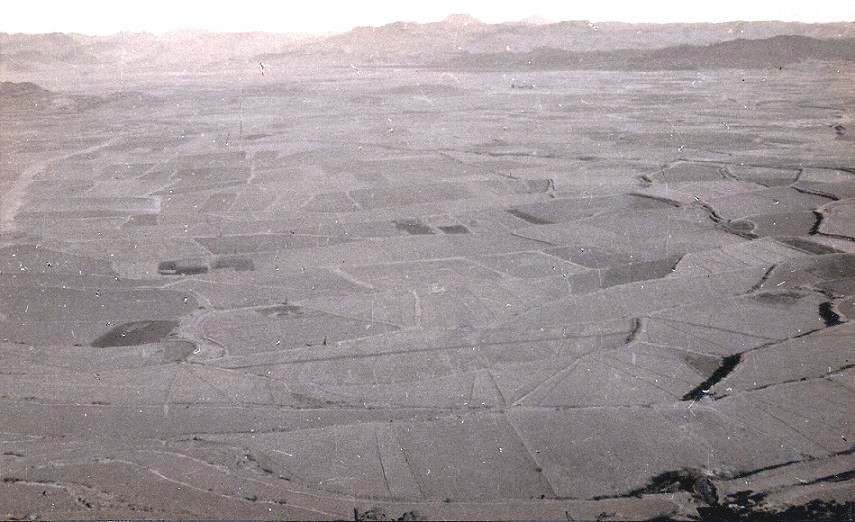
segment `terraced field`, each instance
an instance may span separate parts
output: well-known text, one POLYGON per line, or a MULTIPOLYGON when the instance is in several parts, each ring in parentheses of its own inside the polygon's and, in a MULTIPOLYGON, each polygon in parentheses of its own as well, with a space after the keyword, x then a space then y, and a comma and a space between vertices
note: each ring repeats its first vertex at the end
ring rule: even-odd
POLYGON ((811 501, 853 503, 855 452, 855 175, 853 70, 807 65, 787 70, 644 73, 620 72, 465 73, 418 69, 333 68, 272 73, 259 78, 148 86, 141 92, 23 92, 0 103, 2 233, 0 245, 0 518, 76 518, 639 519, 696 516, 719 509, 785 510, 811 501))

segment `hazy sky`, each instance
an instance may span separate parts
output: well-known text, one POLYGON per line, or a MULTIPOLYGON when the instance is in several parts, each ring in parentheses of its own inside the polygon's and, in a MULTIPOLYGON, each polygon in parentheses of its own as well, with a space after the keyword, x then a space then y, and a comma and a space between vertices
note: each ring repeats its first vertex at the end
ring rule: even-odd
POLYGON ((485 22, 494 23, 519 20, 535 14, 554 21, 573 20, 644 22, 683 22, 749 20, 783 20, 813 22, 838 21, 855 21, 855 0, 570 0, 522 0, 511 2, 492 0, 356 0, 348 2, 325 0, 274 1, 266 0, 199 1, 167 0, 6 0, 0 10, 0 31, 37 33, 54 31, 104 35, 126 30, 160 33, 174 29, 205 29, 215 31, 324 32, 338 32, 362 25, 380 25, 397 21, 431 22, 440 20, 452 13, 468 13, 485 22))

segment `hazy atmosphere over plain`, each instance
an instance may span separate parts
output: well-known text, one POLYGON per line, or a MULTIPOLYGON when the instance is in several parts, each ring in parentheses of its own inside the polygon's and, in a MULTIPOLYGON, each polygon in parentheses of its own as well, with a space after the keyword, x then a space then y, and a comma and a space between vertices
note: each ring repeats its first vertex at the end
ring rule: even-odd
POLYGON ((107 35, 122 31, 143 31, 158 34, 169 30, 190 29, 230 32, 252 31, 325 33, 346 31, 356 26, 379 25, 401 21, 425 23, 439 21, 451 13, 467 13, 486 23, 517 21, 535 15, 551 21, 577 20, 668 23, 675 22, 709 22, 771 20, 812 22, 855 21, 855 3, 848 0, 785 1, 767 0, 750 1, 728 0, 705 2, 678 0, 639 1, 627 0, 607 0, 594 2, 541 0, 518 2, 496 2, 485 0, 439 0, 427 2, 373 1, 350 2, 323 0, 307 2, 271 2, 263 0, 224 2, 154 0, 149 1, 117 2, 105 0, 64 1, 60 0, 4 2, 0 31, 32 33, 61 32, 107 35))

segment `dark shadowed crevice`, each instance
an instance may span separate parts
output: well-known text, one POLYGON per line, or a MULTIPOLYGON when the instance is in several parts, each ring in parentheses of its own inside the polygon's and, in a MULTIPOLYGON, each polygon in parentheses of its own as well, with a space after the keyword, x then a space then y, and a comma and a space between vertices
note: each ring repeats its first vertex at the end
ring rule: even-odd
POLYGON ((679 202, 665 197, 657 196, 650 194, 633 193, 628 194, 631 196, 652 202, 658 203, 670 207, 678 208, 682 206, 679 202))
POLYGON ((817 478, 808 482, 802 483, 805 485, 810 485, 822 483, 832 483, 843 482, 855 479, 855 470, 849 470, 842 472, 817 478))
POLYGON ((740 492, 730 496, 721 505, 697 508, 701 521, 730 521, 791 522, 810 520, 824 520, 833 521, 855 520, 855 502, 838 503, 835 501, 813 500, 805 504, 774 511, 760 508, 759 503, 750 492, 740 492))
POLYGON ((162 275, 190 275, 206 273, 208 270, 208 266, 201 263, 178 261, 165 261, 158 264, 158 273, 162 275))
POLYGON ((721 175, 723 179, 728 180, 734 181, 743 182, 744 180, 738 176, 732 173, 726 166, 722 166, 718 171, 720 175, 721 175))
POLYGON ((834 201, 840 200, 840 197, 833 194, 816 189, 811 188, 792 185, 790 188, 800 193, 805 194, 828 198, 834 201))
POLYGON ((703 201, 698 200, 697 204, 707 212, 709 219, 718 224, 723 222, 723 219, 712 206, 707 203, 703 201))
MULTIPOLYGON (((837 375, 850 369, 855 368, 855 364, 848 364, 836 368, 823 375, 814 377, 802 377, 783 380, 767 384, 754 387, 751 391, 758 391, 782 385, 807 381, 825 379, 833 375, 837 375)), ((720 397, 716 396, 716 400, 726 397, 726 394, 720 397)))
POLYGON ((447 234, 466 234, 471 233, 469 229, 463 225, 448 225, 446 226, 439 226, 438 228, 443 232, 447 234))
POLYGON ((712 480, 696 469, 685 469, 674 471, 667 471, 652 477, 646 486, 631 491, 625 496, 640 496, 646 494, 656 494, 673 493, 681 491, 688 492, 697 500, 705 504, 714 506, 718 504, 718 492, 712 480))
MULTIPOLYGON (((807 253, 815 255, 837 254, 844 253, 838 249, 798 237, 784 237, 782 238, 776 238, 777 241, 807 253)), ((813 227, 817 227, 816 223, 813 227)))
POLYGON ((701 400, 709 391, 712 387, 732 372, 741 361, 741 354, 735 354, 722 358, 719 366, 711 376, 698 386, 683 396, 682 401, 701 400))
POLYGON ((820 304, 819 307, 819 314, 822 319, 824 323, 827 327, 835 326, 841 324, 841 319, 840 315, 835 312, 833 308, 833 303, 828 301, 820 304))
POLYGON ((646 188, 652 186, 654 183, 650 176, 645 174, 643 174, 636 177, 642 185, 642 186, 646 188))
POLYGON ((759 291, 770 278, 772 275, 774 270, 777 268, 778 264, 774 264, 768 268, 759 281, 752 286, 747 293, 751 293, 759 291))
POLYGON ((815 235, 820 233, 819 229, 821 225, 824 218, 823 214, 820 211, 814 210, 813 213, 816 217, 816 220, 813 226, 809 232, 809 235, 815 235))
MULTIPOLYGON (((727 475, 727 479, 738 479, 752 476, 756 474, 785 467, 802 462, 814 460, 813 458, 808 458, 804 459, 796 459, 752 469, 740 471, 736 473, 727 475)), ((837 454, 832 454, 832 456, 839 455, 837 454)))
POLYGON ((523 220, 532 224, 538 225, 549 224, 553 224, 552 222, 538 217, 517 209, 508 209, 507 212, 512 215, 523 220))
POLYGON ((400 522, 424 520, 424 519, 420 513, 416 511, 408 511, 403 513, 397 517, 387 514, 381 507, 374 507, 361 513, 357 508, 353 508, 353 518, 354 522, 385 521, 396 521, 400 522))
POLYGON ((627 337, 624 344, 629 344, 633 342, 645 331, 646 325, 646 318, 632 318, 632 328, 627 337))

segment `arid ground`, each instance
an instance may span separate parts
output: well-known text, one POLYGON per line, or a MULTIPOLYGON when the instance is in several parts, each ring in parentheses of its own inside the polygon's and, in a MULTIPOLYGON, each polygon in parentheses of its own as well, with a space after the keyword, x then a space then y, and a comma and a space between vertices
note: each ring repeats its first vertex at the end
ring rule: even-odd
POLYGON ((55 85, 8 87, 0 108, 2 231, 0 246, 0 518, 573 519, 679 518, 855 502, 855 184, 853 67, 806 63, 778 69, 649 72, 561 71, 524 73, 383 67, 294 67, 223 78, 64 90, 55 85))

